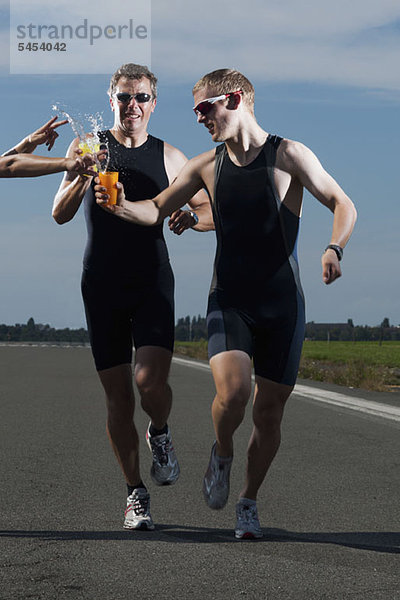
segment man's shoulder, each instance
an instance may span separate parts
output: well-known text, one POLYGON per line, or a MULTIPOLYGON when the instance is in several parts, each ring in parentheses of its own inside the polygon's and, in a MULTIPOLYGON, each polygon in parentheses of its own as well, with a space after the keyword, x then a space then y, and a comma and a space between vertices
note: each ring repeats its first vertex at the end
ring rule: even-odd
POLYGON ((164 141, 163 143, 164 151, 164 161, 165 165, 170 181, 174 179, 186 163, 187 159, 185 155, 180 150, 175 147, 164 141))
POLYGON ((205 165, 212 163, 214 163, 216 154, 218 147, 217 145, 217 147, 200 154, 193 158, 192 161, 196 161, 200 164, 205 165))
POLYGON ((185 159, 183 160, 187 160, 183 152, 177 148, 173 146, 167 142, 160 140, 163 142, 164 148, 164 153, 166 157, 173 158, 179 157, 185 159))
POLYGON ((178 149, 165 142, 164 143, 164 154, 167 171, 173 175, 172 179, 178 174, 183 167, 187 164, 187 168, 196 172, 200 172, 209 165, 214 163, 216 148, 198 155, 188 160, 186 156, 178 149))
POLYGON ((301 142, 294 140, 286 138, 282 138, 278 150, 278 157, 282 160, 292 162, 296 162, 302 159, 304 153, 308 151, 308 148, 301 142))

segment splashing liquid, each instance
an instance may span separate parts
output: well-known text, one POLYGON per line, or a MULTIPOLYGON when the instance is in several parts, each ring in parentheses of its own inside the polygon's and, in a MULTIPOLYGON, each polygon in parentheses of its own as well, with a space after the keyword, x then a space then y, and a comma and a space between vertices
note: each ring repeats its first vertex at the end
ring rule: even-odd
MULTIPOLYGON (((71 126, 75 136, 79 138, 79 148, 82 150, 83 154, 90 153, 95 154, 100 150, 100 143, 98 134, 104 127, 102 115, 100 113, 79 115, 79 118, 71 116, 61 105, 60 103, 57 103, 52 106, 52 110, 62 114, 67 119, 71 126), (86 122, 90 125, 85 128, 84 124, 86 122)), ((101 144, 102 149, 107 148, 107 159, 100 161, 96 160, 96 170, 103 172, 107 171, 109 161, 108 142, 101 144)))

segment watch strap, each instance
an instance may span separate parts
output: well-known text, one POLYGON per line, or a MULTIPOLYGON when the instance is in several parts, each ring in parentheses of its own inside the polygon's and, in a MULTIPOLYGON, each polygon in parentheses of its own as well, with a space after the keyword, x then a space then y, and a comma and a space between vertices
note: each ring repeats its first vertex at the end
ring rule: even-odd
POLYGON ((195 222, 193 226, 192 227, 196 226, 198 224, 199 220, 198 216, 197 215, 194 211, 188 211, 191 216, 194 220, 195 222))
POLYGON ((341 261, 343 257, 343 250, 339 245, 335 244, 329 244, 325 249, 324 253, 325 252, 329 249, 330 249, 334 250, 336 254, 339 261, 341 261))

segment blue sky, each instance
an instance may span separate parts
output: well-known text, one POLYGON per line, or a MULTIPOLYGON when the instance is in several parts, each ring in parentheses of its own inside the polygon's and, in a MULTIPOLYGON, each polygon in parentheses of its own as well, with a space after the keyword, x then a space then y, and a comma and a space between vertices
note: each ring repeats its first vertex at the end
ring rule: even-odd
MULTIPOLYGON (((159 78, 159 101, 151 122, 150 132, 176 146, 191 157, 213 146, 206 130, 197 124, 192 111, 191 87, 206 71, 227 66, 242 70, 256 86, 256 117, 265 130, 302 141, 311 148, 356 204, 359 216, 353 237, 345 250, 342 279, 327 287, 321 281, 320 256, 330 237, 332 219, 329 211, 306 193, 299 242, 299 259, 309 321, 345 321, 351 317, 356 324, 379 324, 385 316, 394 324, 400 324, 399 237, 399 137, 400 73, 398 66, 400 46, 400 6, 397 2, 360 0, 331 2, 312 0, 302 4, 294 0, 250 0, 245 3, 203 1, 200 7, 180 0, 152 0, 152 69, 159 78)), ((0 180, 0 286, 0 323, 26 322, 29 317, 56 327, 78 327, 85 324, 79 288, 81 265, 86 233, 82 210, 69 225, 57 226, 51 217, 52 199, 62 176, 25 180, 0 180)), ((52 116, 51 106, 59 101, 75 115, 102 112, 106 128, 113 124, 106 94, 110 73, 102 75, 9 75, 8 3, 0 2, 0 62, 1 146, 4 151, 52 116)), ((189 232, 178 239, 165 231, 176 278, 176 315, 204 315, 215 247, 214 234, 189 232)), ((63 127, 51 155, 63 155, 73 136, 70 126, 63 127)), ((124 52, 115 66, 136 60, 124 52)), ((91 1, 82 8, 82 17, 90 15, 91 1)), ((251 215, 246 215, 247 226, 251 228, 251 215)), ((75 71, 82 72, 82 61, 75 71)))

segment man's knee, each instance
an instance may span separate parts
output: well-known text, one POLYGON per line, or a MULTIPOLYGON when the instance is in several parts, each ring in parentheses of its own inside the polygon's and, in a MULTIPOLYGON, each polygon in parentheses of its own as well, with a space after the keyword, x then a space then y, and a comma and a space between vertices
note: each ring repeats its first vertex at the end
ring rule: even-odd
POLYGON ((265 400, 262 401, 256 398, 253 408, 253 421, 255 426, 260 430, 266 431, 271 434, 272 433, 280 430, 281 423, 283 416, 284 410, 288 396, 286 392, 281 394, 277 393, 265 400))
POLYGON ((101 371, 98 373, 104 389, 106 400, 106 404, 109 417, 115 420, 132 417, 134 409, 134 395, 132 381, 132 374, 130 365, 118 365, 120 366, 101 371))
POLYGON ((132 420, 134 415, 134 399, 126 396, 116 396, 118 395, 108 396, 108 394, 106 398, 107 410, 107 421, 116 425, 122 425, 132 420))
POLYGON ((166 349, 157 347, 144 346, 139 348, 136 353, 136 362, 134 372, 135 382, 142 398, 148 396, 156 394, 163 394, 168 388, 167 382, 168 378, 170 365, 172 356, 170 351, 166 349))
POLYGON ((165 393, 167 386, 167 378, 166 374, 158 372, 148 367, 142 367, 135 370, 135 381, 140 394, 143 397, 165 393))
POLYGON ((244 412, 250 396, 251 388, 245 382, 237 385, 227 387, 221 390, 217 390, 217 395, 216 399, 220 410, 228 413, 233 411, 236 412, 244 412))

